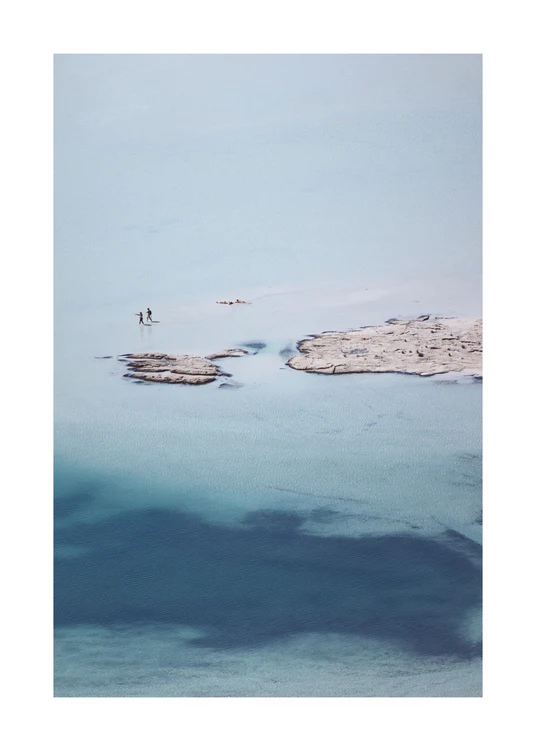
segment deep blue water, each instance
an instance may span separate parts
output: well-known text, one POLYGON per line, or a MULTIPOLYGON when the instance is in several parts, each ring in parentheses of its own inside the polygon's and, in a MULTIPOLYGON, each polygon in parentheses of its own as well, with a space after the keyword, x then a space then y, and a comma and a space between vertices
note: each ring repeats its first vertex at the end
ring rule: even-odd
MULTIPOLYGON (((468 659, 480 655, 480 649, 460 635, 464 620, 480 603, 479 545, 450 529, 432 539, 409 533, 354 538, 349 536, 317 536, 300 529, 310 515, 265 509, 246 514, 240 526, 227 527, 179 510, 161 509, 133 510, 94 523, 82 522, 58 529, 56 536, 57 545, 83 550, 78 556, 60 557, 56 564, 56 626, 61 627, 89 624, 101 626, 157 624, 187 625, 207 632, 194 643, 220 648, 247 648, 277 639, 311 632, 370 636, 397 644, 422 656, 444 656, 468 659)), ((56 515, 60 518, 72 508, 92 503, 91 488, 56 500, 56 515)), ((316 517, 338 513, 319 507, 316 517)))

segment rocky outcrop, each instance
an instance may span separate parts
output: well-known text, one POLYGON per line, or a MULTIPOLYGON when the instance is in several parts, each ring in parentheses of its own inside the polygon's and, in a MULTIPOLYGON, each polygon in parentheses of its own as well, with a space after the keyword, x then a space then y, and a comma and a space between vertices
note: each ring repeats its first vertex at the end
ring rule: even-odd
POLYGON ((206 358, 179 354, 149 353, 139 353, 121 355, 121 360, 127 363, 128 373, 123 377, 151 382, 168 383, 176 383, 194 385, 200 385, 213 382, 219 377, 225 377, 231 375, 221 370, 214 364, 206 358))
POLYGON ((326 374, 399 372, 428 376, 453 372, 462 372, 482 378, 482 319, 440 318, 422 316, 418 319, 406 320, 391 319, 383 325, 365 327, 358 330, 343 332, 324 332, 298 343, 299 354, 289 359, 287 363, 293 369, 326 374))
POLYGON ((124 378, 132 378, 136 380, 140 380, 150 382, 177 384, 200 385, 210 383, 216 380, 216 376, 205 376, 179 373, 171 371, 153 372, 144 372, 137 371, 125 374, 124 378))
MULTIPOLYGON (((391 319, 381 326, 368 326, 345 332, 326 331, 303 340, 297 346, 299 353, 288 360, 287 365, 296 370, 325 374, 398 372, 428 376, 450 373, 464 373, 480 380, 482 376, 482 319, 440 318, 424 315, 416 319, 407 320, 391 319)), ((119 360, 125 363, 128 370, 124 377, 139 381, 196 385, 211 383, 217 379, 231 377, 212 361, 218 359, 251 355, 266 347, 265 342, 248 342, 244 347, 250 347, 250 351, 239 348, 221 350, 204 357, 180 354, 152 353, 130 353, 119 356, 119 360)), ((225 382, 225 388, 239 388, 241 384, 225 382)))
POLYGON ((210 383, 221 377, 230 377, 231 374, 225 372, 215 365, 212 360, 228 357, 236 357, 251 354, 255 354, 243 349, 225 349, 204 357, 179 354, 153 353, 129 353, 121 355, 118 359, 125 363, 129 371, 123 377, 140 381, 196 385, 200 385, 210 383))

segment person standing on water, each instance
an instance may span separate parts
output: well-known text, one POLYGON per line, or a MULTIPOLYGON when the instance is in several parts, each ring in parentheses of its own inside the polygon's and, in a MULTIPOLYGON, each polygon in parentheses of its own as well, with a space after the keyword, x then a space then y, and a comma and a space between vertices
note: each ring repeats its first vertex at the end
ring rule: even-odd
POLYGON ((152 311, 149 309, 151 308, 147 308, 146 318, 146 322, 152 321, 152 311))
POLYGON ((134 314, 139 316, 139 325, 142 325, 143 323, 143 313, 141 312, 138 313, 140 314, 134 314))

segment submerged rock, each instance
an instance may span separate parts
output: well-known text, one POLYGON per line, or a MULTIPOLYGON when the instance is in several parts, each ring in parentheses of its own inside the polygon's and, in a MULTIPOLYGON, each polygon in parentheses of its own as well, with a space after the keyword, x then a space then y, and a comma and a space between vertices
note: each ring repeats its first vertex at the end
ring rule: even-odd
POLYGON ((254 354, 246 350, 236 348, 234 349, 229 349, 221 350, 213 354, 207 355, 205 359, 210 360, 220 359, 230 357, 241 357, 239 356, 254 354))
POLYGON ((435 318, 428 321, 429 316, 422 316, 418 319, 407 321, 391 319, 383 325, 346 332, 326 332, 298 343, 299 354, 288 360, 287 364, 293 369, 325 374, 384 372, 397 372, 429 376, 443 373, 465 371, 477 378, 482 376, 482 319, 435 318))
POLYGON ((259 341, 251 341, 253 342, 248 342, 243 344, 244 347, 247 347, 251 349, 257 350, 261 350, 267 347, 266 343, 259 341))
POLYGON ((279 351, 279 355, 283 357, 287 357, 287 358, 295 352, 295 347, 293 344, 289 343, 279 351))
POLYGON ((220 384, 219 387, 221 389, 226 389, 235 390, 243 387, 243 384, 235 381, 227 381, 225 382, 220 384))

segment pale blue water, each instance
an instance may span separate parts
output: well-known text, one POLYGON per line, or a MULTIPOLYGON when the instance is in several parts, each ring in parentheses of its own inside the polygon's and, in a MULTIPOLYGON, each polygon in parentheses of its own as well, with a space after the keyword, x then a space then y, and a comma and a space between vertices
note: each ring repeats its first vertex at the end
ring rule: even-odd
POLYGON ((55 408, 56 696, 477 696, 481 694, 481 385, 470 380, 449 381, 398 375, 320 376, 292 371, 284 365, 299 339, 313 332, 375 324, 395 315, 480 315, 479 109, 465 77, 477 75, 469 63, 444 63, 452 80, 443 108, 409 97, 406 110, 337 110, 372 63, 354 58, 303 61, 255 61, 264 92, 273 91, 270 107, 249 88, 243 69, 203 59, 187 63, 164 57, 161 62, 103 58, 63 58, 57 63, 55 408), (126 380, 118 354, 143 350, 202 354, 250 342, 262 343, 255 356, 220 361, 240 389, 139 384, 126 380), (254 119, 248 126, 236 101, 228 108, 201 88, 190 94, 192 119, 218 106, 220 129, 192 127, 171 84, 198 77, 207 87, 206 71, 236 82, 252 96, 254 119), (306 113, 292 98, 306 80, 314 87, 333 82, 323 115, 306 113), (140 328, 133 313, 149 305, 158 324, 140 328), (286 62, 287 96, 270 87, 286 62), (284 108, 288 119, 274 127, 265 113, 284 108), (217 306, 216 299, 250 299, 249 306, 217 306), (311 70, 325 71, 312 85, 311 70))

